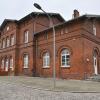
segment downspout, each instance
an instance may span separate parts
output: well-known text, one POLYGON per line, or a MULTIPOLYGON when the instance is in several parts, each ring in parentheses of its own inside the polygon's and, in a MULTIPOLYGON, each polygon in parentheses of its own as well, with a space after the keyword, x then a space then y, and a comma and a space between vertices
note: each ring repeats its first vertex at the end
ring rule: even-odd
POLYGON ((34 57, 34 45, 36 45, 38 44, 34 44, 34 42, 38 42, 34 39, 34 35, 36 31, 36 20, 40 14, 38 14, 40 13, 36 14, 35 18, 30 14, 31 19, 32 17, 33 26, 33 60, 34 58, 32 71, 32 76, 36 76, 36 63, 37 53, 37 45, 36 47, 35 52, 36 50, 35 60, 34 57))

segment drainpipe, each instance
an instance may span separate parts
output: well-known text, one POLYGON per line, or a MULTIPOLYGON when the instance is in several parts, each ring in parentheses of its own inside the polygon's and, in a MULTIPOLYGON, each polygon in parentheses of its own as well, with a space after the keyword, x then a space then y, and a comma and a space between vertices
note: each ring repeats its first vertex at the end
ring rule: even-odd
MULTIPOLYGON (((32 18, 32 22, 33 22, 33 43, 34 43, 34 35, 36 31, 36 20, 40 14, 40 13, 36 14, 35 18, 30 14, 30 16, 32 18)), ((37 49, 36 49, 36 55, 33 63, 33 69, 32 69, 32 73, 33 75, 32 76, 35 76, 36 73, 36 58, 37 58, 37 49), (34 63, 35 62, 35 63, 34 63)), ((34 45, 36 45, 36 48, 37 48, 37 43, 36 44, 33 44, 33 47, 34 47, 34 45)), ((35 49, 33 48, 33 51, 34 51, 35 49)), ((33 54, 33 58, 34 58, 34 54, 33 54)), ((37 42, 37 40, 36 41, 37 42)), ((33 52, 34 53, 34 52, 33 52)))

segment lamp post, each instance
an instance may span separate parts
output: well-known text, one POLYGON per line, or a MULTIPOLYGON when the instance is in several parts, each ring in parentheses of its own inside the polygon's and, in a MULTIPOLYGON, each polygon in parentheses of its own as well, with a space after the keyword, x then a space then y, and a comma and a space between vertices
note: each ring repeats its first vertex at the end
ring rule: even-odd
POLYGON ((44 11, 40 5, 36 3, 34 3, 34 6, 38 9, 42 11, 47 15, 50 22, 50 27, 52 27, 53 31, 53 85, 55 89, 56 83, 56 73, 55 60, 55 28, 53 24, 52 18, 51 17, 48 13, 44 11))

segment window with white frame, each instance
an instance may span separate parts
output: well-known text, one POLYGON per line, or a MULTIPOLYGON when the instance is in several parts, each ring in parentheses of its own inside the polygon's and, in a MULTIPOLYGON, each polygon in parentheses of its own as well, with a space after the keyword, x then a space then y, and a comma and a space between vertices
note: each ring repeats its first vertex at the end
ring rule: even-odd
POLYGON ((96 27, 93 23, 93 34, 96 35, 96 27))
POLYGON ((10 43, 9 37, 7 37, 6 42, 6 46, 9 47, 10 43))
POLYGON ((4 63, 5 65, 4 57, 1 62, 1 68, 4 69, 4 63))
POLYGON ((13 46, 15 41, 14 40, 14 35, 11 35, 11 46, 13 46))
POLYGON ((43 59, 43 68, 47 68, 50 67, 50 56, 48 52, 46 52, 45 54, 44 52, 43 59))
POLYGON ((61 67, 70 67, 70 53, 68 49, 63 49, 61 53, 61 67))
POLYGON ((23 64, 24 62, 24 68, 28 68, 29 66, 29 58, 28 54, 24 54, 23 61, 24 59, 23 64))
POLYGON ((2 48, 5 48, 6 43, 4 38, 2 41, 2 48))
POLYGON ((14 70, 13 69, 13 57, 10 57, 10 69, 14 70))
POLYGON ((1 47, 1 40, 0 42, 0 49, 1 47))
POLYGON ((8 71, 9 61, 9 59, 7 57, 5 64, 5 71, 8 71))
POLYGON ((24 43, 28 43, 28 39, 29 31, 25 31, 24 34, 24 43))
POLYGON ((8 31, 10 29, 8 25, 6 30, 8 31))

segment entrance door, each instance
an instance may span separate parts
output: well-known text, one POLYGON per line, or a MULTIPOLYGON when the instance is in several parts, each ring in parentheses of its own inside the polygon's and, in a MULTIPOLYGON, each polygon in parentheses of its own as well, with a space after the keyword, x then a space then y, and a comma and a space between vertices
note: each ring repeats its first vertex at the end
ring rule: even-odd
POLYGON ((93 56, 94 62, 94 74, 97 75, 98 73, 98 59, 97 55, 98 57, 96 50, 94 53, 94 58, 93 56))

